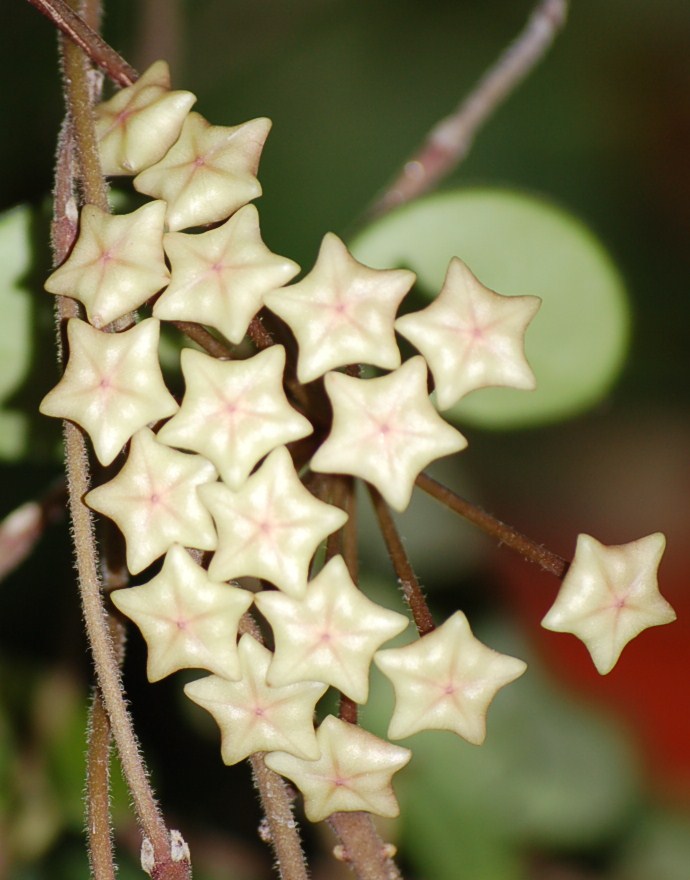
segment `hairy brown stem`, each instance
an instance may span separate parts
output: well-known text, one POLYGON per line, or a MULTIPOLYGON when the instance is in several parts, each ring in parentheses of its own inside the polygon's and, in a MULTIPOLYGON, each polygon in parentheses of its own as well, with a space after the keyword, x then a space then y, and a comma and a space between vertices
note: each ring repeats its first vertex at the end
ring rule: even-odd
POLYGON ((435 125, 418 151, 406 161, 400 174, 378 199, 369 212, 370 216, 379 216, 429 191, 461 163, 469 152, 479 129, 541 60, 567 19, 568 0, 541 0, 532 13, 524 29, 486 73, 471 93, 457 107, 455 111, 435 125))
MULTIPOLYGON (((112 741, 112 729, 100 686, 94 687, 87 728, 86 757, 86 830, 91 871, 95 880, 115 880, 116 872, 113 848, 110 806, 110 760, 112 741)), ((71 83, 75 76, 77 87, 66 86, 65 97, 69 113, 66 125, 70 133, 69 141, 63 143, 58 168, 58 196, 56 200, 56 213, 63 213, 66 207, 59 199, 60 186, 69 186, 70 196, 75 188, 66 181, 71 181, 78 167, 83 199, 107 210, 107 193, 101 172, 91 117, 91 97, 84 86, 86 77, 83 56, 77 47, 62 45, 63 71, 66 83, 71 83), (76 165, 63 153, 77 153, 76 165)), ((99 17, 99 10, 91 4, 84 6, 84 13, 96 23, 99 17)), ((82 449, 77 461, 87 461, 86 450, 82 449)), ((75 311, 66 299, 60 304, 75 311)), ((89 552, 95 557, 95 547, 89 552)))
POLYGON ((387 504, 381 495, 375 487, 368 485, 368 489, 384 540, 403 595, 411 611, 420 637, 431 631, 435 628, 434 621, 418 580, 406 553, 398 531, 387 504))
POLYGON ((260 351, 273 345, 275 342, 271 333, 266 328, 259 317, 255 316, 251 321, 248 328, 248 335, 260 351))
POLYGON ((250 758, 255 786, 259 792, 267 821, 271 844, 274 849, 281 880, 308 880, 309 876, 292 807, 292 799, 289 794, 287 786, 283 779, 264 764, 264 753, 254 753, 250 758))
POLYGON ((559 578, 563 578, 570 564, 567 560, 536 542, 455 493, 423 472, 416 480, 417 486, 441 503, 508 547, 518 553, 524 558, 559 578))
POLYGON ((112 80, 122 86, 131 85, 138 77, 137 71, 133 68, 63 0, 28 0, 28 2, 44 15, 75 45, 79 47, 95 64, 105 71, 112 80))
MULTIPOLYGON (((110 722, 124 772, 149 853, 147 863, 149 871, 156 880, 184 880, 190 876, 189 863, 183 846, 171 846, 172 841, 153 796, 124 701, 115 646, 112 637, 111 626, 104 608, 91 513, 82 500, 90 487, 90 467, 85 439, 81 429, 69 422, 64 422, 64 431, 68 493, 81 601, 100 694, 110 722)), ((88 71, 83 53, 75 44, 65 41, 63 47, 63 63, 66 97, 73 140, 78 158, 77 166, 84 199, 107 209, 107 199, 95 142, 88 71)), ((56 220, 54 227, 61 236, 54 244, 56 264, 64 260, 70 245, 65 235, 70 217, 75 211, 71 186, 59 181, 56 190, 64 201, 55 201, 56 220)), ((79 314, 76 301, 60 296, 56 301, 59 331, 67 318, 79 314)), ((106 738, 106 730, 99 730, 99 736, 106 738)), ((108 784, 101 774, 100 785, 108 784)), ((58 167, 58 179, 63 169, 58 167)))
MULTIPOLYGON (((93 694, 88 723, 87 749, 86 814, 90 864, 94 880, 115 880, 116 872, 113 852, 110 801, 110 773, 112 742, 112 729, 100 688, 95 687, 93 694)), ((125 627, 112 615, 108 615, 108 625, 118 670, 122 669, 125 651, 125 627)), ((115 570, 103 562, 105 588, 114 589, 127 585, 129 573, 115 570)))
POLYGON ((89 841, 89 859, 92 877, 96 880, 117 880, 113 852, 110 807, 110 777, 111 731, 109 719, 103 703, 100 691, 97 687, 93 693, 88 722, 86 798, 87 806, 86 820, 87 834, 89 841))
POLYGON ((399 870, 391 856, 391 848, 382 841, 374 825, 370 814, 362 812, 339 812, 331 815, 327 820, 341 842, 343 849, 343 856, 357 876, 359 880, 402 880, 399 870))
MULTIPOLYGON (((98 684, 93 691, 87 726, 86 761, 86 830, 90 868, 94 880, 115 880, 116 872, 112 842, 112 827, 110 807, 110 765, 112 730, 98 684)), ((63 125, 59 141, 52 234, 55 264, 59 264, 68 252, 77 234, 75 187, 77 170, 74 128, 71 118, 68 114, 63 125)), ((67 317, 79 315, 78 304, 72 300, 60 298, 57 306, 59 363, 63 362, 61 325, 67 317)), ((73 65, 80 60, 63 51, 63 72, 68 76, 73 65)), ((63 495, 69 499, 68 486, 63 484, 63 495)), ((81 460, 86 460, 84 450, 81 460)))

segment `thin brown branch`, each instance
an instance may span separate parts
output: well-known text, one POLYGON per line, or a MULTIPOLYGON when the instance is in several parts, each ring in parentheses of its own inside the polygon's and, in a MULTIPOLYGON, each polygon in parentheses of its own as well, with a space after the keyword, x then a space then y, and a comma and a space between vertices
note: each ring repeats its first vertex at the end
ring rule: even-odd
POLYGON ((348 519, 342 528, 328 537, 326 547, 325 562, 337 555, 341 555, 345 562, 350 576, 354 583, 358 584, 358 571, 357 510, 355 484, 353 477, 345 475, 334 475, 315 480, 317 494, 322 500, 345 511, 348 515, 348 519))
POLYGON ((387 504, 377 489, 368 484, 368 489, 384 540, 403 595, 411 611, 420 636, 432 631, 435 627, 434 621, 418 580, 406 553, 398 531, 387 504))
POLYGON ((343 530, 343 557, 353 582, 357 584, 359 580, 359 564, 357 522, 357 504, 356 483, 353 477, 345 477, 347 490, 345 497, 345 512, 349 515, 343 530))
POLYGON ((32 5, 53 23, 71 42, 77 46, 116 83, 122 86, 131 85, 138 77, 137 71, 133 68, 63 0, 27 0, 32 5))
MULTIPOLYGON (((355 483, 353 477, 342 475, 322 476, 314 481, 317 493, 323 500, 346 511, 348 515, 348 519, 343 527, 329 536, 327 540, 324 563, 330 561, 334 556, 342 555, 353 583, 358 584, 358 563, 355 483)), ((339 700, 339 718, 352 724, 358 724, 358 704, 341 692, 339 700)))
POLYGON ((382 841, 375 827, 370 814, 362 812, 339 812, 331 815, 327 820, 342 843, 342 856, 360 880, 402 880, 399 870, 391 856, 391 847, 382 841))
POLYGON ((77 46, 63 39, 61 41, 65 97, 65 103, 68 109, 73 144, 76 155, 76 165, 83 201, 95 205, 103 211, 109 211, 107 188, 102 172, 93 119, 93 98, 90 88, 85 56, 77 46))
POLYGON ((173 325, 191 340, 195 342, 209 354, 213 357, 221 359, 226 359, 232 357, 232 352, 224 343, 219 340, 204 327, 202 325, 190 322, 174 321, 173 325))
POLYGON ((568 6, 567 0, 541 0, 532 13, 524 29, 481 79, 475 88, 457 107, 455 111, 434 126, 418 151, 405 162, 401 172, 369 211, 369 216, 379 216, 429 191, 459 165, 467 155, 479 130, 542 59, 566 21, 568 6))
POLYGON ((111 730, 108 716, 101 697, 99 689, 95 688, 89 714, 87 744, 87 766, 86 799, 87 807, 86 824, 91 875, 95 880, 115 880, 116 876, 112 840, 112 833, 110 817, 110 776, 111 730))
POLYGON ((455 493, 423 472, 416 480, 417 486, 441 503, 526 559, 559 578, 563 578, 570 564, 567 560, 536 542, 455 493))
POLYGON ((47 526, 64 518, 65 512, 66 489, 65 482, 61 479, 36 500, 24 503, 6 516, 0 523, 0 581, 6 577, 32 553, 47 526))

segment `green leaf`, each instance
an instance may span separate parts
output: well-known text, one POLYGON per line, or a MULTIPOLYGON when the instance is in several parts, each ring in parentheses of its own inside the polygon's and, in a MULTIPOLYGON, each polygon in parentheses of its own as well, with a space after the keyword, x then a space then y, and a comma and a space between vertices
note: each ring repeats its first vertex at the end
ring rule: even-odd
POLYGON ((669 809, 654 811, 642 816, 640 821, 633 827, 633 833, 628 835, 622 846, 615 876, 629 880, 686 880, 690 863, 690 819, 686 813, 676 812, 669 809))
POLYGON ((537 391, 491 388, 473 392, 445 414, 451 421, 491 428, 519 427, 562 419, 594 405, 609 391, 623 364, 629 340, 629 308, 621 278, 603 246, 580 221, 542 198, 508 190, 484 188, 443 192, 412 203, 368 226, 350 245, 356 258, 373 267, 405 266, 415 270, 423 298, 432 299, 440 289, 450 258, 458 255, 486 286, 504 295, 538 295, 544 300, 527 333, 526 353, 537 379, 537 391))
MULTIPOLYGON (((0 460, 16 460, 24 458, 44 460, 55 456, 59 431, 57 424, 38 416, 37 405, 47 390, 52 377, 57 378, 54 353, 55 347, 49 298, 41 292, 41 280, 45 268, 34 258, 33 233, 36 224, 42 227, 47 239, 47 231, 40 212, 25 204, 0 215, 0 330, 0 460)), ((40 254, 45 257, 47 245, 40 254)))

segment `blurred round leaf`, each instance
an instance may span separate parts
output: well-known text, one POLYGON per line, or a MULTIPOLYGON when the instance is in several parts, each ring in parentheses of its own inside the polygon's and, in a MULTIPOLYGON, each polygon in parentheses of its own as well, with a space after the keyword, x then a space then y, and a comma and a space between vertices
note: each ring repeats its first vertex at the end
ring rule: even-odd
POLYGON ((21 383, 28 371, 32 350, 30 334, 30 299, 22 282, 30 268, 30 247, 29 236, 30 210, 25 206, 20 206, 0 216, 0 297, 3 319, 0 325, 0 458, 18 458, 25 443, 26 423, 22 413, 5 409, 5 402, 21 383))
POLYGON ((616 877, 620 877, 626 880, 646 880, 653 877, 657 880, 686 880, 690 861, 690 821, 687 814, 660 810, 643 816, 641 820, 634 828, 634 833, 626 838, 618 861, 616 877))
POLYGON ((53 319, 50 298, 40 292, 40 285, 47 268, 42 264, 47 253, 47 227, 43 212, 28 205, 20 205, 0 215, 0 340, 0 460, 29 459, 33 461, 54 460, 58 449, 59 427, 57 421, 43 418, 37 412, 38 403, 47 390, 51 374, 56 378, 53 319), (34 235, 43 241, 38 251, 34 246, 34 235))
POLYGON ((370 225, 350 245, 356 258, 373 267, 405 266, 415 270, 423 297, 432 299, 440 289, 450 258, 458 255, 485 285, 504 295, 538 295, 544 302, 527 332, 526 352, 537 379, 537 391, 531 392, 493 387, 472 393, 445 414, 450 420, 491 428, 521 427, 561 419, 579 412, 599 401, 608 392, 623 363, 629 339, 629 308, 621 278, 603 246, 580 221, 542 198, 507 190, 484 188, 442 192, 414 202, 370 225))

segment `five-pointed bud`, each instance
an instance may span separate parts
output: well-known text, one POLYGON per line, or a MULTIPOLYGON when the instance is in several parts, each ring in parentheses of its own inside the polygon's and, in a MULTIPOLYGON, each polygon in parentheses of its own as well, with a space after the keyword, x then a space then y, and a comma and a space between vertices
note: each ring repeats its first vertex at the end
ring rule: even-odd
POLYGON ((665 537, 659 532, 623 545, 606 546, 586 534, 579 535, 573 561, 565 576, 555 603, 542 621, 542 626, 552 631, 573 633, 584 642, 598 671, 603 675, 612 670, 626 644, 646 628, 669 623, 677 619, 674 610, 658 591, 657 572, 665 546, 665 537))

